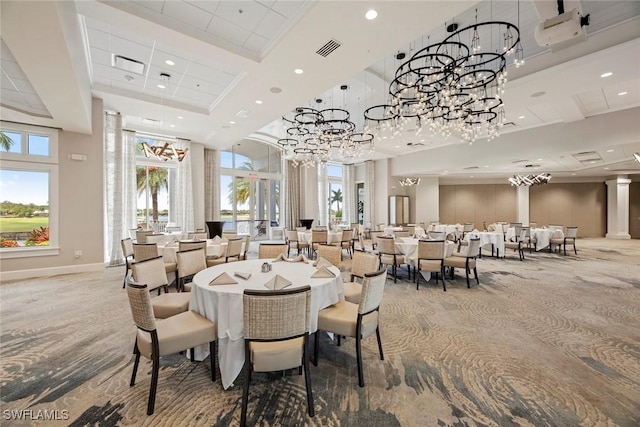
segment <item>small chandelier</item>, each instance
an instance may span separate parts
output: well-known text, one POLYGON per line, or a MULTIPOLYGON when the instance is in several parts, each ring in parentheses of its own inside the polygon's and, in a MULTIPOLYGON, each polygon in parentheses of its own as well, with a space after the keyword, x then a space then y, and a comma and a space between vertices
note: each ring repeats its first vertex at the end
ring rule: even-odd
POLYGON ((188 148, 182 149, 177 149, 173 143, 166 142, 162 145, 155 145, 151 146, 146 142, 142 142, 142 148, 144 153, 147 158, 152 157, 165 161, 176 159, 180 162, 184 159, 188 151, 188 148))
POLYGON ((420 178, 410 178, 406 177, 408 178, 401 178, 400 177, 399 182, 401 186, 414 186, 419 184, 420 182, 420 178))
MULTIPOLYGON (((287 137, 276 141, 285 151, 285 156, 291 160, 295 168, 299 165, 307 167, 326 162, 334 156, 344 161, 352 161, 374 151, 374 136, 367 132, 356 132, 356 124, 350 120, 350 113, 346 108, 346 97, 347 85, 343 85, 339 88, 343 91, 343 108, 333 108, 319 109, 308 107, 298 107, 288 116, 283 116, 282 119, 285 124, 287 137)), ((323 99, 316 99, 316 104, 321 104, 323 99)))
POLYGON ((536 175, 531 174, 529 175, 515 175, 507 179, 512 186, 527 186, 547 184, 552 177, 550 173, 543 173, 536 175))

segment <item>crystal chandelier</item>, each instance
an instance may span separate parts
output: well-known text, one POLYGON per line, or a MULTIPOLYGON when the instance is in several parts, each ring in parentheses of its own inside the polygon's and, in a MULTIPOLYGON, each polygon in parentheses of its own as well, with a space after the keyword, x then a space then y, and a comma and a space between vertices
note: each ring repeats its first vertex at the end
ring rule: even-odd
POLYGON ((535 175, 532 174, 528 175, 515 175, 507 179, 512 186, 526 186, 547 184, 550 180, 552 176, 548 173, 542 173, 535 175))
MULTIPOLYGON (((485 135, 490 140, 499 136, 505 117, 502 95, 507 81, 507 56, 515 55, 514 63, 517 68, 524 63, 519 28, 511 23, 499 21, 477 22, 477 8, 475 24, 458 30, 456 23, 446 27, 452 33, 441 42, 429 45, 419 50, 399 66, 389 87, 387 103, 373 106, 365 110, 365 132, 379 134, 384 131, 395 137, 409 128, 415 128, 417 136, 426 127, 433 134, 438 134, 446 138, 453 134, 470 143, 485 135)), ((405 59, 398 54, 397 59, 405 59)))
POLYGON ((399 179, 400 186, 414 186, 419 184, 420 182, 420 178, 403 178, 399 179))
MULTIPOLYGON (((352 161, 374 151, 374 136, 367 132, 356 132, 356 124, 350 120, 351 114, 346 108, 346 92, 348 88, 345 84, 340 87, 343 92, 343 108, 329 108, 323 109, 307 107, 297 107, 291 114, 281 117, 285 125, 286 138, 279 139, 277 143, 285 150, 285 157, 291 160, 295 167, 299 166, 308 167, 327 161, 332 158, 337 158, 344 161, 352 161)), ((316 104, 322 104, 322 99, 316 99, 316 104)))

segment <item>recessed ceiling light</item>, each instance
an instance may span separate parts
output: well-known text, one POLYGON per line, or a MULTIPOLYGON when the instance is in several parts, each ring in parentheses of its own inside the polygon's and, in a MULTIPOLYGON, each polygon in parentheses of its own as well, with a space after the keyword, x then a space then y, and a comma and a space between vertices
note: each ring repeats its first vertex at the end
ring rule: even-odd
POLYGON ((609 77, 613 75, 613 72, 606 72, 600 75, 601 78, 605 78, 609 77))
POLYGON ((420 142, 424 142, 426 140, 422 139, 421 138, 420 142))
POLYGON ((161 89, 165 89, 166 87, 166 86, 162 84, 158 84, 157 87, 161 89))
POLYGON ((233 121, 228 122, 233 125, 236 124, 236 123, 237 122, 233 121))
POLYGON ((376 18, 378 13, 377 12, 375 9, 371 9, 366 12, 365 16, 367 20, 372 20, 376 18))
POLYGON ((304 70, 299 68, 295 69, 294 68, 294 73, 299 74, 303 74, 304 72, 304 70))
POLYGON ((471 174, 470 178, 474 178, 473 174, 472 176, 471 174))
POLYGON ((387 139, 387 136, 383 136, 382 139, 387 139))
POLYGON ((270 87, 270 92, 273 93, 278 94, 276 93, 281 93, 282 91, 282 89, 278 87, 272 87, 271 89, 270 87))
POLYGON ((185 117, 181 116, 177 116, 178 119, 182 119, 185 117))
POLYGON ((174 124, 170 124, 171 129, 172 128, 175 128, 176 126, 174 124))
POLYGON ((535 98, 537 97, 540 97, 546 94, 546 92, 544 91, 539 91, 534 93, 530 96, 535 98))
POLYGON ((261 104, 264 102, 261 100, 256 100, 255 103, 257 104, 261 104))
POLYGON ((483 167, 488 168, 489 168, 489 165, 486 165, 483 167))
POLYGON ((607 170, 611 169, 608 167, 603 168, 606 170, 607 170))
POLYGON ((518 119, 523 119, 526 117, 524 115, 520 115, 519 117, 518 115, 518 119))
POLYGON ((400 148, 400 146, 398 145, 396 145, 395 148, 400 148))
POLYGON ((620 92, 619 91, 618 96, 623 96, 628 94, 628 92, 626 91, 621 91, 623 92, 620 92))
POLYGON ((612 149, 609 149, 605 151, 608 153, 613 152, 616 150, 612 149))
POLYGON ((542 158, 538 158, 537 161, 542 161, 543 159, 542 158))
POLYGON ((166 61, 165 59, 165 64, 172 66, 175 65, 175 62, 169 59, 167 59, 166 61))
POLYGON ((570 174, 573 176, 574 176, 577 174, 575 173, 570 174))

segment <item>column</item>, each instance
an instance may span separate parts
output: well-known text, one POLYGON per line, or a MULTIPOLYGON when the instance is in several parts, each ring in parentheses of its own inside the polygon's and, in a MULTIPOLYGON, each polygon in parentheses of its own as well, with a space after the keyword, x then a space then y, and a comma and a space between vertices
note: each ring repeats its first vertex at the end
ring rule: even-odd
POLYGON ((517 186, 516 189, 517 192, 516 197, 516 211, 517 221, 525 225, 529 224, 529 186, 517 186))
POLYGON ((629 185, 632 181, 625 176, 619 177, 606 181, 607 189, 607 229, 606 238, 619 239, 630 239, 629 228, 629 185))

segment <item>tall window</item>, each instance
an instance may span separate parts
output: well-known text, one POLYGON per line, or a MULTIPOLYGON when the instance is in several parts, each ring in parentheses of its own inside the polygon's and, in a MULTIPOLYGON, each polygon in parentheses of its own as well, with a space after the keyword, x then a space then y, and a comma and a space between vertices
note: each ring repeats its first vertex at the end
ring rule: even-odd
POLYGON ((328 164, 327 167, 328 195, 329 217, 332 223, 342 222, 343 193, 342 182, 342 165, 338 164, 328 164))
POLYGON ((0 216, 0 251, 3 257, 12 257, 50 255, 57 253, 58 241, 58 155, 57 144, 58 134, 57 130, 25 125, 3 123, 0 128, 0 216))
POLYGON ((221 179, 220 177, 221 220, 225 221, 224 229, 235 230, 240 234, 249 234, 255 239, 266 239, 269 235, 269 228, 280 226, 280 194, 281 172, 281 153, 278 149, 262 143, 246 140, 241 143, 234 145, 231 151, 220 152, 221 179))
POLYGON ((156 145, 162 143, 149 137, 139 136, 136 140, 136 182, 138 194, 137 203, 137 220, 139 226, 161 232, 165 231, 166 226, 173 222, 171 205, 172 206, 177 164, 173 162, 168 162, 146 157, 142 149, 142 142, 146 142, 150 145, 156 145))

